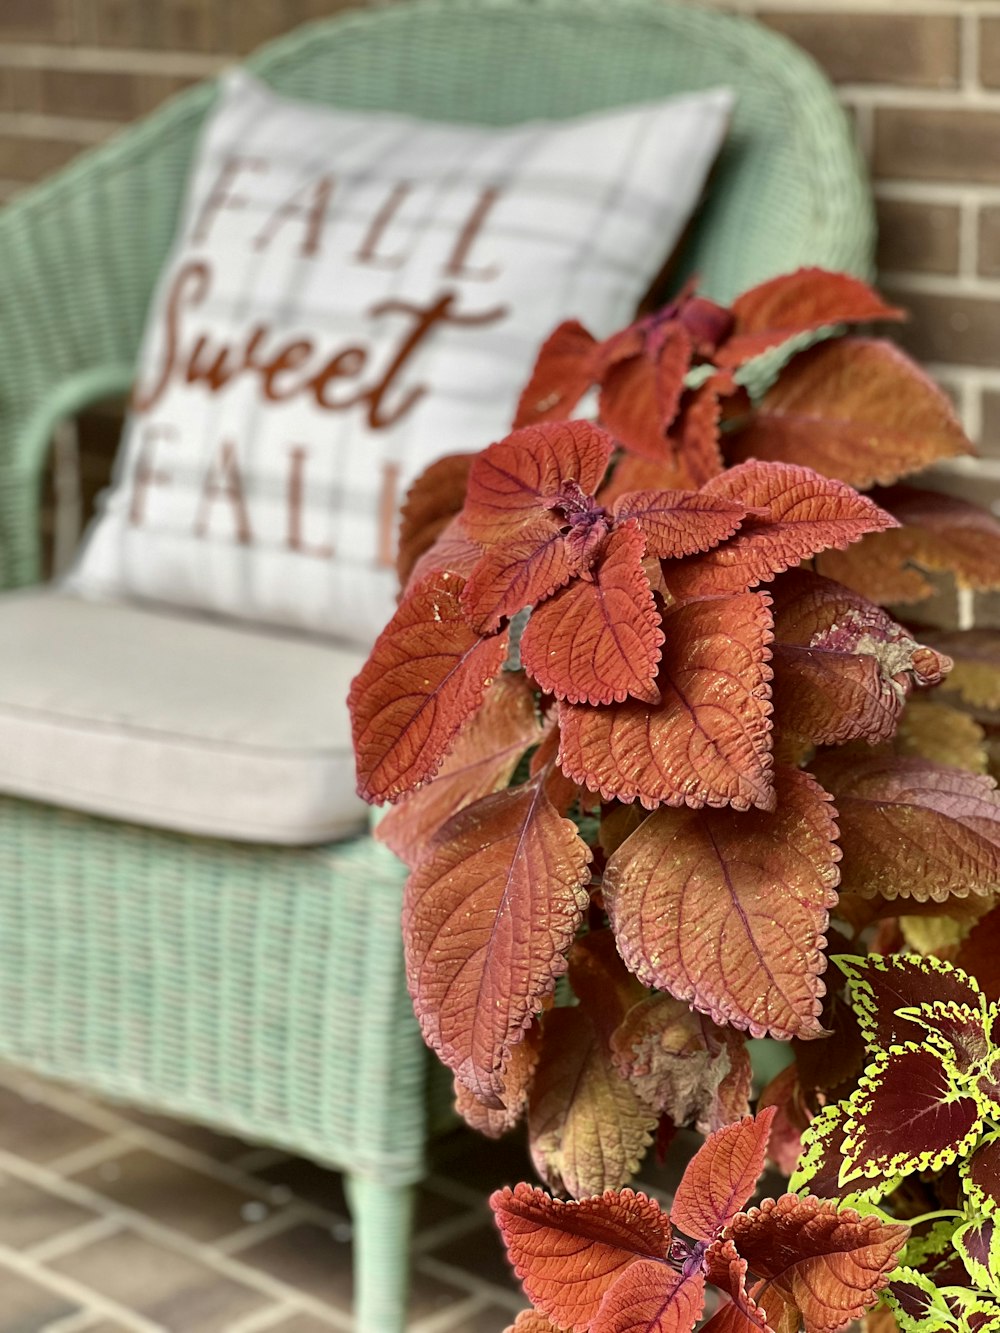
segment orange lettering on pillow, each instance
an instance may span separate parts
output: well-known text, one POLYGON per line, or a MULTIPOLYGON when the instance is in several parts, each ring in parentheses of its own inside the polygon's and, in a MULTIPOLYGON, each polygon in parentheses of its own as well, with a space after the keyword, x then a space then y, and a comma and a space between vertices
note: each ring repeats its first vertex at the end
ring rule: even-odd
POLYGON ((174 439, 177 434, 176 427, 166 423, 148 423, 143 428, 134 475, 133 488, 129 511, 129 523, 133 526, 140 526, 144 520, 147 491, 151 485, 168 485, 171 480, 170 475, 156 468, 153 459, 156 439, 174 439))
POLYGON ((131 397, 131 408, 137 412, 149 411, 159 402, 168 386, 177 356, 181 307, 189 288, 191 303, 197 305, 205 298, 210 282, 208 265, 202 262, 193 262, 185 265, 177 272, 166 303, 165 336, 162 363, 150 389, 144 392, 138 383, 134 385, 131 397))
POLYGON ((427 385, 419 385, 409 390, 394 410, 382 413, 383 399, 415 352, 438 324, 447 323, 468 327, 494 323, 508 313, 507 306, 497 306, 488 310, 471 313, 459 313, 453 309, 458 294, 447 291, 427 308, 399 299, 388 300, 373 307, 370 313, 376 317, 396 312, 412 316, 414 322, 379 383, 364 396, 369 400, 368 423, 372 429, 386 429, 393 425, 419 401, 427 391, 427 385))
POLYGON ((305 466, 310 452, 303 446, 294 446, 290 451, 291 466, 289 474, 288 493, 288 528, 287 545, 290 550, 319 558, 332 558, 335 549, 329 544, 310 546, 303 535, 304 483, 305 466))
POLYGON ((488 281, 498 277, 500 270, 496 263, 477 269, 466 267, 466 261, 474 243, 487 217, 500 196, 500 191, 493 186, 483 190, 462 229, 444 271, 447 276, 470 280, 488 281))
POLYGON ((237 210, 245 208, 248 202, 246 197, 233 192, 232 184, 242 170, 265 171, 269 168, 265 159, 235 155, 225 159, 216 182, 206 199, 193 230, 191 238, 193 243, 200 244, 206 239, 217 214, 224 209, 237 210))
POLYGON ((394 186, 373 220, 363 241, 355 256, 356 262, 387 268, 397 268, 405 262, 405 256, 401 254, 391 255, 378 255, 378 248, 384 234, 412 188, 411 183, 401 182, 394 186))
POLYGON ((276 210, 270 221, 255 238, 253 242, 254 248, 259 251, 265 249, 281 226, 290 219, 297 218, 304 220, 305 224, 301 253, 302 257, 313 257, 319 250, 328 205, 334 191, 335 181, 333 175, 327 174, 317 178, 298 190, 276 210), (302 196, 311 197, 311 203, 301 202, 302 196))
POLYGON ((241 544, 251 544, 252 536, 241 474, 239 468, 235 441, 224 441, 217 457, 209 466, 202 489, 198 514, 195 525, 195 536, 207 537, 212 508, 219 499, 226 499, 231 506, 236 540, 241 544))

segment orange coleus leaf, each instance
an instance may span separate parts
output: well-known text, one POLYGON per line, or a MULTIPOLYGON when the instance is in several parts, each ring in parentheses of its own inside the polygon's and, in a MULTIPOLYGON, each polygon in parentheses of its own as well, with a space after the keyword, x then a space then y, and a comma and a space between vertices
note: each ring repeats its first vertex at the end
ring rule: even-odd
POLYGON ((512 1047, 502 1078, 503 1088, 499 1098, 503 1104, 499 1107, 484 1104, 456 1077, 454 1084, 456 1109, 469 1126, 490 1139, 500 1138, 519 1122, 527 1109, 531 1088, 541 1051, 541 1029, 536 1020, 525 1032, 525 1036, 512 1047))
POLYGON ((565 967, 564 957, 587 906, 590 852, 571 821, 562 818, 551 805, 541 776, 524 786, 494 793, 459 811, 442 830, 436 849, 416 867, 405 888, 403 923, 408 982, 425 1040, 476 1096, 487 1105, 502 1105, 504 1064, 511 1049, 565 967))
POLYGON ((451 454, 435 461, 413 482, 401 507, 398 542, 397 571, 401 585, 405 586, 419 557, 433 545, 442 530, 461 509, 464 503, 468 475, 472 460, 472 454, 451 454))
POLYGON ((801 1312, 805 1333, 834 1333, 863 1314, 886 1283, 910 1231, 904 1224, 884 1222, 875 1216, 859 1216, 857 1212, 826 1201, 786 1194, 777 1200, 764 1200, 760 1206, 736 1217, 725 1232, 752 1273, 763 1279, 772 1291, 801 1312))
POLYGON ((646 336, 643 350, 637 355, 611 360, 602 373, 598 409, 601 422, 628 451, 654 461, 667 457, 671 452, 666 439, 668 429, 676 413, 692 353, 690 336, 682 324, 671 320, 650 329, 646 336))
POLYGON ((668 1115, 677 1126, 695 1122, 700 1132, 708 1133, 748 1113, 752 1073, 743 1035, 716 1025, 667 993, 660 993, 643 997, 625 1015, 611 1036, 611 1048, 616 1070, 629 1081, 643 1099, 658 1115, 668 1115))
POLYGON ((470 472, 462 519, 467 535, 484 546, 509 539, 530 530, 533 535, 545 527, 559 527, 551 512, 570 486, 574 494, 592 495, 605 475, 613 445, 612 437, 587 421, 547 423, 518 430, 475 456, 470 472))
POLYGON ((775 773, 776 807, 773 812, 689 811, 660 810, 644 822, 610 858, 604 877, 604 900, 625 962, 648 985, 664 989, 720 1022, 727 1022, 756 1036, 818 1035, 821 1008, 824 934, 838 879, 835 817, 827 796, 808 774, 786 768, 775 773))
POLYGON ((723 471, 724 466, 720 445, 720 424, 722 409, 718 382, 713 379, 686 394, 682 400, 680 410, 671 429, 669 439, 679 466, 685 476, 687 485, 698 487, 723 471))
POLYGON ((608 703, 634 695, 656 698, 653 686, 663 638, 659 617, 642 563, 645 542, 637 522, 633 519, 612 530, 591 569, 534 610, 520 640, 521 661, 542 691, 571 702, 608 703))
POLYGON ((838 323, 903 319, 904 311, 886 305, 872 288, 848 274, 828 272, 818 268, 805 268, 768 280, 738 296, 731 306, 734 323, 732 334, 715 355, 719 366, 736 366, 798 334, 838 323))
POLYGON ((351 714, 359 794, 368 801, 392 801, 434 775, 464 722, 479 708, 489 685, 504 663, 509 645, 507 631, 482 639, 465 622, 459 602, 464 580, 447 573, 429 575, 409 592, 377 640, 364 667, 352 683, 348 701, 351 714))
POLYGON ((677 1272, 656 1261, 640 1260, 630 1266, 616 1281, 603 1300, 591 1328, 591 1333, 691 1333, 703 1310, 705 1293, 705 1275, 699 1270, 677 1272))
POLYGON ((963 702, 976 709, 1000 710, 1000 630, 986 627, 941 632, 928 630, 926 637, 929 644, 953 660, 953 668, 943 686, 944 691, 958 694, 963 702))
POLYGON ((830 753, 814 761, 810 768, 835 799, 839 814, 840 840, 843 853, 842 882, 844 891, 866 897, 942 902, 951 895, 984 894, 1000 890, 1000 801, 990 778, 918 759, 900 757, 879 751, 869 756, 830 753))
POLYGON ((708 1137, 692 1158, 676 1191, 671 1211, 671 1224, 695 1241, 712 1242, 743 1208, 752 1194, 764 1169, 766 1152, 775 1109, 773 1107, 720 1129, 708 1137))
POLYGON ((856 589, 875 602, 913 603, 930 597, 935 589, 920 570, 951 573, 959 586, 984 591, 1000 587, 1000 524, 988 511, 952 496, 901 485, 872 493, 875 500, 895 516, 901 527, 865 537, 859 545, 846 552, 824 552, 819 558, 818 571, 856 589))
POLYGON ((455 812, 496 790, 506 787, 525 751, 541 739, 543 729, 537 716, 533 689, 522 674, 503 672, 489 688, 479 710, 460 731, 454 746, 442 765, 436 778, 403 797, 376 826, 375 836, 412 868, 430 849, 432 836, 455 812))
POLYGON ((529 1145, 537 1172, 549 1185, 578 1197, 623 1185, 634 1174, 659 1117, 630 1084, 617 1076, 611 1042, 613 1032, 644 990, 629 973, 618 954, 611 931, 604 929, 589 934, 575 943, 569 957, 569 979, 580 1002, 576 1007, 551 1009, 542 1020, 542 1050, 531 1093, 528 1110, 529 1145))
POLYGON ((702 1325, 701 1333, 764 1333, 771 1333, 765 1312, 746 1291, 747 1263, 736 1251, 732 1241, 718 1241, 708 1248, 705 1258, 708 1278, 718 1289, 729 1296, 729 1300, 720 1306, 712 1317, 702 1325))
POLYGON ((692 483, 684 467, 670 457, 655 461, 629 454, 622 454, 614 463, 610 478, 600 489, 597 497, 600 504, 611 508, 618 498, 631 492, 690 489, 692 483))
POLYGON ((889 342, 863 339, 839 339, 816 347, 794 359, 767 393, 747 425, 727 441, 727 454, 733 463, 752 458, 806 464, 821 474, 863 489, 876 483, 887 485, 938 460, 973 451, 946 394, 900 350, 889 342))
POLYGON ((469 575, 462 597, 462 605, 471 626, 481 633, 490 633, 498 628, 502 620, 547 597, 568 582, 576 570, 576 564, 566 539, 554 521, 546 517, 536 530, 531 528, 488 549, 479 559, 469 575))
POLYGON ((468 577, 482 556, 482 549, 467 537, 459 514, 449 519, 433 542, 414 563, 406 585, 407 592, 432 574, 450 573, 464 579, 468 577))
POLYGON ((895 518, 842 482, 825 478, 810 469, 782 463, 749 461, 730 469, 708 482, 701 493, 736 500, 751 510, 739 531, 730 539, 709 552, 664 566, 664 577, 671 592, 678 597, 725 594, 745 590, 828 548, 841 548, 867 534, 896 526, 895 518))
POLYGON ((734 534, 747 512, 740 502, 696 491, 662 490, 625 493, 616 499, 612 511, 617 520, 637 519, 645 537, 647 554, 654 557, 677 558, 709 550, 734 534))
POLYGON ((509 1326, 505 1333, 561 1333, 560 1327, 549 1320, 547 1316, 538 1311, 532 1310, 525 1310, 518 1314, 513 1324, 509 1326))
POLYGON ((777 580, 773 588, 775 639, 773 650, 775 726, 819 745, 838 745, 860 738, 873 744, 892 737, 911 687, 939 684, 950 665, 950 660, 920 645, 879 607, 844 586, 805 571, 791 571, 777 580))
POLYGON ((663 1263, 672 1240, 668 1215, 652 1200, 629 1189, 613 1191, 577 1202, 562 1203, 536 1188, 521 1184, 494 1192, 490 1201, 510 1259, 530 1301, 560 1326, 585 1333, 598 1312, 605 1294, 630 1265, 645 1260, 663 1263))
POLYGON ((602 794, 604 800, 639 801, 650 810, 660 805, 767 807, 773 803, 770 751, 770 669, 768 665, 771 624, 766 597, 747 592, 738 596, 696 601, 667 609, 662 618, 665 641, 657 684, 662 700, 654 705, 632 700, 602 708, 560 704, 560 766, 574 781, 602 794))
POLYGON ((519 428, 550 420, 565 420, 594 380, 596 366, 596 350, 598 345, 592 335, 576 320, 569 320, 559 325, 542 345, 530 379, 520 397, 513 426, 519 428))

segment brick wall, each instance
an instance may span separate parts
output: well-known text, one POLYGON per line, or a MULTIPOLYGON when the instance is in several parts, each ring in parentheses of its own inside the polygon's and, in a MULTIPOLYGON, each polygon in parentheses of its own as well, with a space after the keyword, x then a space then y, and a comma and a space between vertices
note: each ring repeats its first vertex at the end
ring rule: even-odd
MULTIPOLYGON (((836 82, 873 175, 882 232, 879 253, 882 287, 915 316, 901 338, 953 394, 971 435, 980 441, 984 460, 958 469, 951 482, 959 490, 990 477, 1000 498, 1000 0, 697 0, 755 16, 807 48, 836 82)), ((346 8, 349 0, 0 0, 0 198, 7 197, 188 83, 214 73, 228 60, 300 22, 346 8)))

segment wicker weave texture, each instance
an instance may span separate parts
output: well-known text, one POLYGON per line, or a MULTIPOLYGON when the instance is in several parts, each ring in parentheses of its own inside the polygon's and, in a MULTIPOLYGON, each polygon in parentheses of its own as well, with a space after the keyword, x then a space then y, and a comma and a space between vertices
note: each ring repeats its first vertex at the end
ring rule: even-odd
POLYGON ((157 1105, 168 1112, 218 1125, 400 1184, 418 1177, 423 1163, 427 1061, 403 983, 399 916, 401 873, 396 859, 371 840, 318 849, 268 850, 128 826, 5 798, 0 807, 0 1055, 120 1098, 157 1105))

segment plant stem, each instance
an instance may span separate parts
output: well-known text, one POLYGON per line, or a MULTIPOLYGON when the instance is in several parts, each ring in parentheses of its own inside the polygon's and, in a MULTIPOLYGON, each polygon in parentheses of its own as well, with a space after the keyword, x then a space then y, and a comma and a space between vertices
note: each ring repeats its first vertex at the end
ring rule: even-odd
POLYGON ((963 1217, 965 1213, 961 1210, 951 1209, 944 1209, 926 1213, 915 1218, 902 1219, 912 1228, 925 1222, 954 1217, 959 1218, 963 1217))

